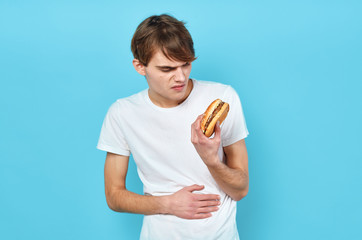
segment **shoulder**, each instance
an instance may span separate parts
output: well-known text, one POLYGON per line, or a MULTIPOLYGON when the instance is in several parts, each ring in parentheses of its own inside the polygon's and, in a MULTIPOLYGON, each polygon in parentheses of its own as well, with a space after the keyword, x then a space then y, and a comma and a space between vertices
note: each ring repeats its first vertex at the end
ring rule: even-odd
POLYGON ((147 94, 147 90, 143 90, 143 91, 137 93, 129 96, 127 97, 117 99, 112 105, 119 106, 117 107, 131 106, 135 106, 144 104, 145 100, 145 94, 147 94))
POLYGON ((232 86, 225 84, 217 82, 208 81, 200 80, 195 80, 196 86, 198 90, 199 91, 212 96, 217 97, 222 99, 222 100, 226 98, 227 99, 236 94, 236 93, 232 86))
POLYGON ((213 89, 217 89, 224 90, 230 87, 231 86, 222 83, 209 81, 201 80, 195 80, 195 82, 199 87, 204 88, 213 89))
POLYGON ((144 106, 145 100, 145 94, 147 94, 147 89, 127 97, 117 99, 115 102, 113 102, 109 108, 109 113, 118 115, 122 111, 123 114, 134 109, 138 107, 144 106))

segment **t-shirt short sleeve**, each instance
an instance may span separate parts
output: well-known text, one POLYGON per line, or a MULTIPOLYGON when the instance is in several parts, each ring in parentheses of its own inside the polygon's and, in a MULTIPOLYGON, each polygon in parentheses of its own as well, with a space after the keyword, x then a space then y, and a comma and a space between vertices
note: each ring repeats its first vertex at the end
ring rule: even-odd
POLYGON ((103 123, 100 135, 98 142, 97 148, 101 150, 121 155, 128 156, 130 155, 130 151, 122 130, 121 121, 121 117, 119 109, 119 103, 115 101, 111 106, 108 111, 104 120, 103 123))
POLYGON ((239 97, 237 93, 233 88, 229 86, 226 90, 224 96, 222 100, 228 103, 230 108, 228 115, 222 125, 222 130, 221 134, 222 140, 222 147, 228 146, 238 141, 247 137, 249 133, 246 124, 241 103, 239 97))

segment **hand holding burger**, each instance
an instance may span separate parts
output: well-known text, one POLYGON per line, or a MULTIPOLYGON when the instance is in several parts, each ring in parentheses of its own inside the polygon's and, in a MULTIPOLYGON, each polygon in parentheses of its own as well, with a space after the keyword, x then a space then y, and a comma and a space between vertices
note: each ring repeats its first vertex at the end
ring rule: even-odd
POLYGON ((221 141, 221 130, 219 125, 224 121, 228 113, 229 109, 229 104, 224 102, 219 99, 217 99, 211 103, 207 109, 204 114, 198 116, 198 117, 191 127, 191 141, 198 153, 201 158, 207 166, 215 166, 221 162, 218 156, 218 152, 221 141), (210 139, 210 137, 215 131, 214 137, 210 139))

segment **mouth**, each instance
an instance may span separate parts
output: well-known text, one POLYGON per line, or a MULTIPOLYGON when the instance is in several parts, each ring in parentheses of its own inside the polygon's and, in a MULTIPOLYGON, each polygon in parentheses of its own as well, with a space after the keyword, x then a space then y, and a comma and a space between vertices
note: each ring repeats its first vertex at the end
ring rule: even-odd
POLYGON ((175 90, 178 91, 182 91, 184 89, 185 85, 185 84, 181 85, 176 85, 171 88, 175 90))

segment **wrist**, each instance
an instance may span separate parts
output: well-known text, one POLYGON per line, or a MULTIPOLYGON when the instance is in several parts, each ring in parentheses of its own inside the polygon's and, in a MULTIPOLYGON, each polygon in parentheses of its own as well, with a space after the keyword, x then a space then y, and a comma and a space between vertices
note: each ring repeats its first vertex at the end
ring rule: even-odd
POLYGON ((216 168, 220 167, 221 163, 222 164, 218 156, 214 156, 204 160, 205 163, 208 168, 216 168))
POLYGON ((171 203, 170 196, 171 195, 167 195, 165 196, 160 196, 156 197, 158 198, 157 200, 159 204, 159 213, 162 214, 171 214, 170 205, 171 207, 170 201, 171 203))

